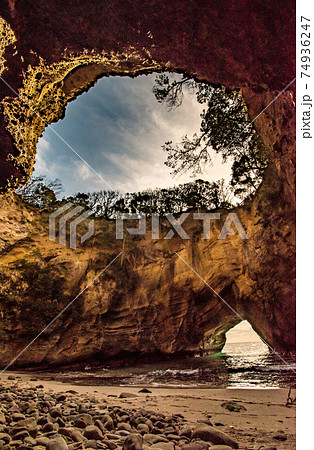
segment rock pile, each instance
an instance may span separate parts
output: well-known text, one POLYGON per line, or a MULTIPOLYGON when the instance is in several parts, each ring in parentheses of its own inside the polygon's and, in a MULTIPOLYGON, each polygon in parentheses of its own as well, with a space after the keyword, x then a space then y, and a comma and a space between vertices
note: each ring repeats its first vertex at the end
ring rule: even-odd
POLYGON ((227 449, 238 448, 237 442, 226 434, 211 426, 210 422, 197 424, 193 426, 188 425, 183 416, 179 414, 170 416, 144 409, 126 409, 120 406, 109 406, 105 400, 101 402, 94 397, 79 394, 74 391, 59 393, 46 392, 42 386, 23 388, 17 384, 13 386, 5 386, 0 384, 0 450, 24 450, 31 448, 38 450, 47 450, 106 449, 113 450, 119 449, 128 450, 174 450, 178 449, 187 450, 227 449))

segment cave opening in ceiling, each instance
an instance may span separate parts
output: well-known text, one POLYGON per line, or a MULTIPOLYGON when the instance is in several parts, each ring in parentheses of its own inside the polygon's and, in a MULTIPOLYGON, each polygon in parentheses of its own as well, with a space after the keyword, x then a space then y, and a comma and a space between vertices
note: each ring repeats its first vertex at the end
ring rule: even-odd
POLYGON ((266 167, 266 159, 263 147, 249 121, 247 110, 240 92, 236 91, 228 92, 222 87, 213 87, 205 83, 198 82, 189 76, 172 73, 150 74, 133 78, 122 76, 102 77, 93 88, 78 97, 75 101, 68 104, 65 118, 48 126, 38 143, 35 168, 31 183, 45 184, 47 179, 60 179, 60 183, 47 185, 68 198, 93 194, 98 200, 111 193, 111 201, 123 201, 124 212, 129 208, 129 203, 139 196, 135 203, 139 204, 148 197, 180 199, 180 210, 186 210, 190 207, 202 207, 208 210, 221 207, 232 207, 240 203, 245 198, 254 194, 262 179, 263 172, 266 167))

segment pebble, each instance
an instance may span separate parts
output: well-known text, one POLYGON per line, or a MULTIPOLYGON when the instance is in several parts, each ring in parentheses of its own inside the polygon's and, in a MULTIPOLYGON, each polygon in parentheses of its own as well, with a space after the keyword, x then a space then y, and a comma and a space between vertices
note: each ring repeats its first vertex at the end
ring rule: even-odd
POLYGON ((195 442, 183 445, 181 448, 183 449, 181 450, 206 450, 209 448, 209 444, 207 442, 201 441, 195 441, 195 442))
POLYGON ((12 414, 12 415, 11 419, 16 422, 17 421, 25 419, 25 415, 20 413, 16 413, 12 414))
POLYGON ((231 450, 232 447, 225 445, 213 445, 215 446, 211 446, 210 449, 210 450, 214 449, 215 450, 231 450))
POLYGON ((148 434, 144 436, 144 441, 152 444, 164 442, 168 442, 167 438, 163 437, 159 435, 149 434, 148 434))
MULTIPOLYGON (((20 382, 12 383, 6 382, 0 386, 0 450, 24 450, 31 448, 38 450, 96 450, 100 449, 107 450, 212 450, 223 450, 239 448, 237 442, 226 434, 213 427, 208 419, 193 425, 188 424, 181 414, 168 415, 142 408, 129 409, 120 405, 110 406, 105 399, 99 400, 92 395, 80 394, 72 390, 56 393, 36 387, 19 386, 20 382)), ((119 399, 135 398, 139 395, 128 392, 121 392, 119 399)), ((283 439, 284 434, 277 431, 273 438, 283 439)), ((148 393, 145 387, 141 393, 148 393)))
POLYGON ((29 436, 27 437, 25 437, 24 442, 24 444, 29 444, 31 446, 35 446, 36 444, 36 440, 33 438, 29 436))
POLYGON ((104 437, 102 432, 98 427, 93 425, 90 425, 86 427, 84 431, 84 435, 87 439, 100 440, 104 437))
POLYGON ((50 441, 48 437, 43 436, 36 438, 36 444, 42 446, 46 446, 49 442, 50 441))
POLYGON ((104 438, 103 442, 110 450, 114 450, 118 447, 117 444, 116 444, 112 441, 105 439, 104 438))
POLYGON ((11 440, 11 436, 9 434, 5 433, 0 433, 0 440, 4 442, 6 444, 8 444, 11 440))
POLYGON ((123 450, 142 450, 143 448, 143 437, 139 434, 130 434, 125 440, 123 444, 123 450))
POLYGON ((179 433, 179 434, 181 437, 184 436, 190 438, 191 438, 193 430, 192 427, 185 425, 181 428, 181 429, 179 433))
POLYGON ((57 437, 57 438, 51 440, 47 443, 46 448, 48 450, 67 450, 68 448, 68 446, 65 440, 61 437, 57 437))
POLYGON ((175 446, 174 447, 174 443, 170 442, 160 442, 162 443, 157 443, 152 445, 151 448, 154 449, 158 449, 156 448, 163 450, 174 450, 175 446))
POLYGON ((150 430, 148 425, 145 423, 139 423, 137 426, 137 430, 140 432, 144 432, 145 434, 149 434, 150 430))
POLYGON ((37 436, 38 429, 36 421, 36 419, 32 417, 15 422, 15 423, 12 430, 12 434, 15 436, 19 431, 27 430, 30 435, 34 438, 37 436))
POLYGON ((75 442, 82 442, 88 438, 85 438, 79 429, 71 428, 60 428, 58 433, 68 437, 75 442))
POLYGON ((127 392, 122 392, 119 396, 119 398, 133 398, 138 397, 138 395, 133 393, 127 392))
POLYGON ((229 401, 222 403, 221 406, 222 407, 232 412, 235 412, 246 411, 246 408, 238 402, 234 401, 229 401))
POLYGON ((109 414, 105 414, 103 417, 102 423, 103 423, 105 429, 109 430, 107 431, 112 431, 114 428, 114 423, 112 418, 109 414))
POLYGON ((122 430, 131 431, 132 428, 130 424, 128 423, 119 423, 117 427, 117 430, 122 430))
POLYGON ((287 440, 287 436, 283 433, 279 433, 275 435, 272 437, 276 440, 285 441, 287 440))
POLYGON ((89 440, 85 442, 85 448, 90 448, 97 449, 98 447, 97 448, 97 444, 96 440, 89 440))

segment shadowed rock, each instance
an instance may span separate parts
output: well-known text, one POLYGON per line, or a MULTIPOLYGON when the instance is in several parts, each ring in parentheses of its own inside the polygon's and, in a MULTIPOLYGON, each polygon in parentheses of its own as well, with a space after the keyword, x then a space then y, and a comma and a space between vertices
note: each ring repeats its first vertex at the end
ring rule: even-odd
MULTIPOLYGON (((178 257, 175 251, 196 270, 210 286, 250 323, 255 331, 278 352, 293 352, 295 348, 295 236, 295 123, 294 84, 289 85, 294 78, 295 44, 292 37, 295 27, 294 2, 281 0, 267 4, 262 0, 251 2, 240 0, 225 7, 223 3, 176 0, 166 3, 156 15, 156 2, 149 2, 143 9, 142 0, 135 0, 124 6, 119 0, 109 0, 102 7, 95 2, 84 8, 77 3, 64 4, 60 18, 58 1, 35 1, 31 13, 27 1, 12 2, 5 0, 0 5, 1 23, 5 46, 0 71, 20 97, 0 82, 1 121, 0 186, 3 192, 11 191, 28 180, 32 173, 37 142, 46 125, 61 118, 68 103, 87 90, 102 76, 110 74, 134 76, 141 73, 165 70, 182 71, 215 85, 241 89, 251 119, 267 149, 269 163, 264 180, 255 197, 236 210, 249 238, 245 243, 236 236, 217 241, 218 227, 213 227, 213 238, 206 242, 201 239, 201 226, 187 225, 192 237, 187 243, 177 239, 169 241, 142 239, 125 248, 124 263, 115 277, 112 269, 77 302, 75 310, 85 312, 73 318, 63 317, 32 345, 15 363, 22 365, 60 363, 93 358, 103 359, 121 354, 196 352, 203 342, 209 352, 223 348, 226 332, 240 320, 178 257), (83 24, 78 33, 75 23, 83 24), (283 91, 275 102, 271 103, 283 91)), ((110 225, 99 224, 94 248, 87 242, 84 251, 71 252, 49 241, 47 225, 48 217, 24 206, 10 195, 0 198, 1 214, 0 271, 15 279, 8 267, 25 258, 25 251, 38 256, 42 270, 49 268, 51 277, 57 285, 65 278, 63 272, 69 273, 63 289, 71 299, 121 251, 121 244, 113 242, 114 230, 105 231, 110 225)), ((30 331, 38 330, 39 319, 45 317, 44 302, 38 305, 38 317, 28 313, 27 320, 6 305, 1 312, 5 327, 1 328, 1 365, 8 364, 29 343, 30 331)), ((25 303, 25 298, 17 297, 16 304, 25 303)), ((65 297, 57 307, 66 306, 65 297)), ((227 213, 221 210, 222 224, 227 213)))

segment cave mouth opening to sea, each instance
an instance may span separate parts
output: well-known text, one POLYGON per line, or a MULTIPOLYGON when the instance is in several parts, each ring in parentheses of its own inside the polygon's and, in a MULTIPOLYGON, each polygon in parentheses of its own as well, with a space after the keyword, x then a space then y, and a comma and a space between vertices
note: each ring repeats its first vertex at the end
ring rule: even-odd
POLYGON ((226 341, 224 346, 222 350, 224 353, 228 353, 230 346, 234 345, 243 344, 257 344, 266 351, 269 350, 266 344, 262 340, 258 334, 254 331, 252 327, 247 320, 243 320, 232 328, 226 333, 226 341))
POLYGON ((286 357, 284 361, 277 355, 270 351, 247 321, 242 321, 228 332, 225 346, 220 353, 194 357, 182 357, 175 355, 164 358, 144 358, 131 356, 123 360, 116 359, 107 361, 86 363, 86 365, 54 372, 54 379, 79 385, 106 386, 106 385, 139 387, 190 388, 196 387, 203 388, 252 388, 256 389, 287 388, 294 386, 296 381, 295 370, 295 359, 286 357))

